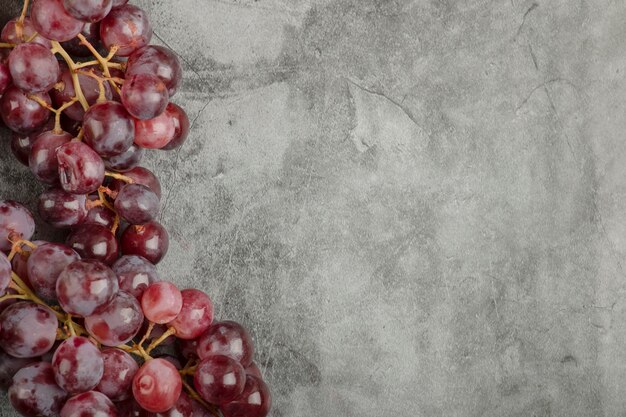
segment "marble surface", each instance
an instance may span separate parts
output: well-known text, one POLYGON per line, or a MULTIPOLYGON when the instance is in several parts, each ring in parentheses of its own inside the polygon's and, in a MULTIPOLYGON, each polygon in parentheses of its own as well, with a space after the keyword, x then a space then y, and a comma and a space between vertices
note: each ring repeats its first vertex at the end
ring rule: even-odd
MULTIPOLYGON (((185 107, 194 124, 188 141, 179 151, 151 153, 145 164, 160 176, 165 192, 161 218, 172 236, 169 255, 158 267, 164 278, 206 290, 216 302, 218 317, 242 321, 255 335, 256 359, 274 392, 273 417, 486 416, 626 416, 626 100, 626 2, 613 0, 142 0, 134 2, 148 11, 155 28, 154 42, 167 45, 179 54, 186 70, 184 87, 173 100, 185 107)), ((41 188, 9 154, 6 129, 0 132, 0 195, 33 204, 41 188)), ((3 20, 20 7, 15 0, 0 0, 3 20)), ((15 416, 3 401, 0 416, 15 416)))

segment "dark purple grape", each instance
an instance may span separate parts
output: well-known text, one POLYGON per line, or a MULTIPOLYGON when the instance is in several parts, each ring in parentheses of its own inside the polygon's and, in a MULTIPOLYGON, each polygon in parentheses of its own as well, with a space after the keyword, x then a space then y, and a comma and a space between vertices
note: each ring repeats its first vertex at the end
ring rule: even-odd
POLYGON ((85 115, 83 120, 84 138, 85 142, 90 146, 100 155, 104 157, 110 157, 121 154, 129 149, 133 143, 134 137, 135 136, 133 118, 126 110, 122 104, 112 101, 106 101, 95 105, 90 108, 85 115))
POLYGON ((7 64, 0 62, 0 96, 3 94, 11 83, 11 77, 10 70, 7 64))
POLYGON ((29 167, 31 171, 38 180, 49 185, 55 185, 59 183, 59 166, 57 156, 57 150, 62 146, 70 142, 72 137, 69 133, 62 131, 58 133, 52 130, 40 134, 35 140, 31 148, 31 152, 29 156, 29 167))
POLYGON ((132 224, 143 224, 155 219, 159 212, 159 208, 160 202, 158 196, 149 188, 140 184, 126 184, 118 193, 115 200, 115 208, 118 214, 127 221, 132 224))
POLYGON ((60 387, 69 393, 72 394, 88 391, 95 388, 102 378, 104 370, 104 363, 103 356, 100 351, 89 339, 79 336, 73 336, 63 341, 59 346, 53 356, 52 361, 52 365, 55 375, 55 380, 60 387))
POLYGON ((152 221, 141 225, 131 225, 124 231, 120 239, 121 252, 125 255, 136 255, 144 257, 153 264, 157 264, 166 255, 169 245, 169 237, 167 232, 159 222, 152 221))
POLYGON ((92 259, 100 261, 110 266, 118 258, 118 246, 117 241, 111 230, 99 225, 91 224, 84 224, 79 226, 67 237, 66 244, 74 249, 84 259, 92 259))
POLYGON ((160 281, 155 266, 144 258, 140 256, 130 255, 125 255, 120 258, 113 264, 112 268, 118 278, 120 289, 132 295, 140 300, 145 289, 151 284, 160 281))
POLYGON ((103 311, 85 318, 85 326, 87 330, 97 341, 106 346, 114 347, 124 344, 136 336, 140 329, 144 319, 139 303, 136 298, 129 294, 119 290, 117 295, 113 300, 103 311))
MULTIPOLYGON (((161 187, 160 183, 158 179, 151 171, 146 168, 142 167, 136 167, 126 172, 125 171, 124 175, 132 179, 134 183, 141 184, 146 186, 156 193, 160 200, 162 194, 161 187)), ((110 188, 114 190, 119 191, 126 183, 118 180, 114 180, 110 188)))
POLYGON ((135 120, 135 144, 144 148, 153 149, 160 149, 174 139, 175 131, 175 121, 167 111, 165 111, 161 114, 151 119, 143 120, 135 120))
POLYGON ((214 322, 208 329, 198 340, 198 347, 197 352, 199 357, 203 359, 213 355, 222 355, 231 357, 240 362, 246 368, 252 361, 254 352, 254 348, 252 340, 245 328, 238 323, 231 321, 214 322))
POLYGON ((56 292, 59 303, 64 310, 70 314, 85 317, 105 310, 115 298, 119 288, 117 278, 111 269, 99 261, 89 259, 74 262, 66 267, 59 276, 56 283, 56 292))
POLYGON ((83 28, 84 22, 76 19, 69 14, 63 6, 63 0, 34 0, 31 9, 31 19, 34 29, 40 34, 49 39, 61 42, 67 41, 75 37, 83 28))
POLYGON ((0 200, 0 251, 10 251, 12 247, 11 241, 20 239, 30 240, 35 230, 35 225, 33 217, 29 210, 20 203, 10 200, 0 200))
POLYGON ((167 105, 169 98, 167 88, 163 82, 155 75, 149 74, 138 74, 127 77, 121 89, 121 99, 124 106, 128 112, 136 118, 144 120, 154 118, 163 113, 167 105))
POLYGON ((107 348, 102 351, 102 355, 104 362, 104 372, 101 380, 95 390, 101 392, 114 401, 120 401, 130 398, 131 392, 132 381, 139 368, 135 360, 127 353, 119 349, 113 348, 107 348))
POLYGON ((58 62, 55 57, 49 49, 37 43, 24 43, 16 46, 11 52, 9 56, 9 68, 14 85, 27 92, 31 93, 48 91, 59 79, 60 71, 58 62))
POLYGON ((204 400, 212 404, 223 404, 234 400, 240 396, 243 391, 246 380, 246 374, 241 364, 236 360, 226 356, 220 355, 213 355, 203 359, 198 365, 194 377, 194 385, 197 391, 204 400))
POLYGON ((74 396, 67 400, 60 412, 60 417, 118 417, 117 409, 112 401, 105 395, 96 391, 88 391, 74 396))
POLYGON ((186 289, 181 291, 183 302, 182 309, 178 315, 169 325, 175 328, 177 338, 190 340, 198 338, 203 332, 209 328, 213 320, 213 305, 208 295, 201 291, 196 289, 186 289))
MULTIPOLYGON (((15 86, 9 86, 0 99, 0 115, 7 127, 15 132, 24 134, 29 133, 43 126, 48 120, 51 113, 48 109, 42 106, 36 101, 29 98, 27 94, 15 86)), ((51 102, 48 93, 37 93, 33 94, 45 102, 50 106, 51 102)))
POLYGON ((174 136, 170 142, 160 149, 167 150, 171 150, 180 147, 185 141, 188 135, 190 128, 190 122, 186 113, 180 106, 170 102, 166 108, 164 114, 167 114, 173 121, 175 129, 174 136))
POLYGON ((194 360, 198 359, 197 350, 198 343, 198 339, 192 339, 188 340, 182 339, 177 339, 178 351, 181 357, 188 360, 194 360))
POLYGON ((124 172, 132 169, 138 166, 141 161, 145 152, 144 149, 133 144, 130 148, 118 155, 108 158, 104 160, 105 165, 108 169, 120 172, 124 172))
POLYGON ((73 227, 82 223, 85 219, 88 212, 86 206, 86 196, 83 194, 75 194, 69 193, 59 188, 52 188, 42 193, 39 199, 38 210, 41 217, 45 222, 57 228, 62 228, 73 227))
MULTIPOLYGON (((68 67, 64 66, 61 72, 60 77, 61 84, 59 88, 55 88, 50 91, 51 98, 56 107, 62 106, 63 104, 72 100, 76 94, 71 73, 68 67)), ((100 94, 100 89, 97 80, 87 75, 79 73, 78 78, 82 91, 87 102, 91 106, 95 106, 100 94)), ((83 121, 85 113, 85 111, 80 103, 76 102, 64 110, 64 115, 70 119, 76 121, 83 121)), ((111 88, 107 82, 104 84, 105 98, 111 99, 112 95, 111 88)), ((97 70, 93 70, 95 74, 101 76, 101 72, 97 70)))
MULTIPOLYGON (((27 17, 23 20, 21 38, 17 34, 17 26, 18 18, 11 19, 4 27, 0 35, 0 41, 15 44, 20 44, 26 41, 35 35, 37 32, 34 28, 29 17, 27 17)), ((39 35, 34 38, 32 42, 40 44, 48 49, 52 48, 50 40, 39 35)))
POLYGON ((136 51, 129 57, 126 69, 126 75, 129 76, 139 74, 150 74, 158 76, 166 86, 170 97, 174 95, 178 89, 182 80, 182 69, 178 58, 174 52, 167 48, 161 46, 149 45, 136 51))
POLYGON ((141 304, 144 315, 149 321, 159 324, 165 324, 175 319, 181 311, 183 303, 181 292, 174 284, 164 281, 151 284, 144 292, 141 299, 141 304))
POLYGON ((115 219, 115 214, 109 209, 103 206, 98 206, 90 209, 82 223, 84 225, 91 224, 95 225, 99 225, 109 229, 114 225, 115 219))
POLYGON ((58 169, 60 182, 63 189, 67 192, 85 194, 96 192, 104 180, 105 174, 105 169, 103 160, 94 150, 84 143, 75 141, 72 141, 58 148, 56 153, 59 166, 58 169))
POLYGON ((29 167, 29 157, 31 152, 32 146, 39 135, 44 132, 52 130, 54 127, 54 118, 50 118, 46 124, 40 128, 28 134, 21 134, 16 132, 12 132, 11 143, 11 149, 14 155, 19 162, 29 167))
POLYGON ((108 49, 114 46, 118 46, 117 56, 125 57, 130 55, 136 50, 145 46, 149 43, 152 36, 152 28, 145 12, 141 9, 132 5, 123 5, 115 8, 101 21, 100 30, 100 35, 103 45, 108 49))
POLYGON ((172 364, 165 360, 160 358, 156 358, 149 361, 144 364, 135 375, 132 386, 134 398, 143 409, 155 413, 162 413, 172 408, 178 400, 182 390, 182 381, 177 369, 172 364))
POLYGON ((79 260, 79 255, 73 250, 65 245, 54 243, 48 243, 38 247, 30 255, 27 262, 27 268, 30 285, 37 295, 46 300, 53 301, 57 301, 56 288, 56 283, 59 276, 64 269, 70 264, 79 260))
POLYGON ((46 362, 37 362, 23 368, 16 373, 13 379, 13 383, 8 392, 9 399, 14 409, 24 416, 58 417, 61 408, 67 397, 67 393, 58 386, 54 379, 54 373, 51 365, 46 362))
POLYGON ((272 401, 269 389, 263 381, 248 374, 243 392, 239 397, 231 402, 221 405, 220 409, 225 417, 266 417, 270 410, 272 401))
POLYGON ((82 21, 93 23, 102 20, 110 11, 112 7, 112 0, 64 0, 63 3, 66 11, 75 18, 82 21))
POLYGON ((28 365, 41 361, 37 358, 16 358, 7 354, 7 353, 0 349, 0 389, 7 390, 13 384, 13 376, 21 369, 28 365))
POLYGON ((51 309, 45 306, 29 302, 18 302, 6 308, 0 315, 0 346, 4 351, 13 356, 23 358, 31 358, 39 356, 45 353, 52 348, 56 337, 58 322, 57 317, 51 309))
MULTIPOLYGON (((88 22, 84 24, 81 33, 91 45, 103 55, 107 55, 100 41, 100 23, 96 22, 92 23, 88 22)), ((75 37, 68 41, 62 43, 63 48, 72 56, 84 58, 93 56, 91 52, 87 47, 83 45, 78 37, 75 37)))

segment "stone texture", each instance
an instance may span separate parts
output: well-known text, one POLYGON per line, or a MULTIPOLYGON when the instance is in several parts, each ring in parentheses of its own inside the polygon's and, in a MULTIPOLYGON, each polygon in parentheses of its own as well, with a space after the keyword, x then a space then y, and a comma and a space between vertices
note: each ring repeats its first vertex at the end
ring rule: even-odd
MULTIPOLYGON (((275 417, 352 416, 625 416, 626 308, 625 295, 626 231, 626 131, 624 26, 626 3, 607 0, 414 0, 143 0, 134 2, 147 10, 155 26, 154 42, 167 45, 180 54, 186 70, 185 84, 174 100, 185 107, 194 123, 189 140, 178 152, 152 152, 145 163, 161 177, 165 191, 162 219, 172 236, 170 253, 158 267, 164 278, 205 289, 215 299, 218 317, 239 320, 252 330, 256 344, 258 362, 273 391, 275 417)), ((0 195, 33 204, 41 187, 11 158, 5 129, 0 156, 0 195)), ((15 0, 0 0, 3 20, 20 8, 15 0)), ((5 400, 0 415, 13 416, 5 400)))

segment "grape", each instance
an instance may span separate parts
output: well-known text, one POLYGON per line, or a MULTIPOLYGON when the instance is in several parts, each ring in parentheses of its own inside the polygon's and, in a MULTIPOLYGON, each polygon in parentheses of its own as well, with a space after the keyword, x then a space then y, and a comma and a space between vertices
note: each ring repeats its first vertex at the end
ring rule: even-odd
MULTIPOLYGON (((20 39, 17 35, 17 29, 16 29, 18 18, 11 19, 4 27, 0 35, 0 41, 15 44, 20 44, 31 38, 31 37, 37 33, 33 26, 29 17, 26 17, 23 22, 22 29, 22 36, 20 39)), ((42 45, 48 49, 52 48, 51 41, 41 36, 37 36, 31 41, 42 45)))
MULTIPOLYGON (((30 282, 28 278, 27 266, 27 262, 30 255, 34 249, 30 247, 25 244, 20 244, 20 252, 16 253, 11 262, 12 268, 15 273, 23 280, 25 284, 31 287, 30 282)), ((37 240, 32 242, 35 246, 40 246, 48 243, 49 242, 37 240)))
POLYGON ((122 234, 120 241, 121 250, 124 255, 138 255, 143 257, 155 265, 164 257, 167 252, 169 244, 169 237, 167 232, 163 226, 156 221, 152 221, 141 225, 131 225, 122 234))
POLYGON ((41 217, 45 222, 57 228, 63 228, 76 226, 84 221, 88 212, 86 206, 86 196, 82 194, 71 194, 59 188, 53 188, 42 193, 39 199, 38 210, 41 217))
POLYGON ((174 136, 176 132, 175 125, 175 121, 167 111, 165 111, 161 114, 151 119, 135 121, 135 144, 144 148, 153 149, 158 149, 162 148, 174 139, 174 136))
POLYGON ((0 95, 2 95, 6 90, 11 83, 11 76, 9 67, 5 64, 6 63, 0 62, 0 95))
POLYGON ((158 358, 165 360, 172 364, 179 371, 183 369, 183 367, 180 361, 174 356, 166 354, 162 355, 159 355, 158 358))
POLYGON ((124 106, 128 112, 136 118, 144 120, 154 118, 163 113, 167 105, 169 97, 166 85, 156 75, 148 74, 137 74, 126 78, 121 90, 121 99, 124 106))
POLYGON ((140 256, 130 255, 125 255, 120 258, 113 264, 112 268, 118 277, 120 289, 132 295, 140 300, 145 289, 151 284, 159 280, 156 267, 144 258, 140 256))
POLYGON ((221 405, 220 409, 225 417, 263 417, 267 416, 271 407, 271 396, 268 387, 263 381, 248 374, 243 392, 239 397, 231 402, 221 405))
MULTIPOLYGON (((102 54, 106 56, 100 41, 100 26, 99 22, 88 22, 84 24, 83 28, 80 32, 92 46, 102 54)), ((68 41, 62 43, 63 48, 71 55, 78 57, 88 57, 93 56, 91 52, 86 46, 82 45, 81 41, 77 36, 68 41)))
POLYGON ((50 185, 55 185, 59 183, 59 166, 57 156, 57 149, 71 141, 72 137, 69 133, 62 131, 58 133, 52 130, 44 132, 37 136, 31 148, 29 159, 29 167, 31 171, 39 181, 43 182, 50 185))
POLYGON ((240 362, 246 368, 252 361, 254 350, 252 340, 245 328, 233 321, 224 321, 213 323, 208 329, 198 340, 198 356, 202 359, 215 354, 228 356, 240 362))
POLYGON ((139 368, 134 359, 127 353, 119 349, 113 348, 107 348, 102 351, 102 355, 104 362, 104 373, 100 382, 95 390, 101 392, 114 401, 126 400, 130 397, 132 381, 139 368))
POLYGON ((249 375, 259 378, 257 379, 262 379, 262 375, 260 370, 257 365, 253 362, 250 365, 244 369, 247 375, 249 375))
POLYGON ((83 124, 84 132, 84 141, 90 146, 99 154, 104 157, 111 157, 122 153, 128 150, 133 143, 135 135, 133 119, 122 104, 111 101, 106 101, 95 105, 90 108, 85 115, 83 124))
POLYGON ((193 406, 192 401, 189 397, 185 392, 181 392, 180 396, 172 408, 164 412, 154 414, 154 417, 192 417, 193 411, 193 406))
POLYGON ((129 57, 126 69, 126 76, 141 74, 150 74, 158 76, 166 86, 170 97, 174 95, 179 87, 182 80, 182 69, 179 61, 174 52, 167 48, 161 46, 149 45, 136 51, 129 57))
MULTIPOLYGON (((142 167, 136 167, 124 173, 124 175, 133 179, 134 183, 141 184, 146 186, 152 190, 160 199, 162 194, 161 187, 160 183, 158 179, 151 171, 146 168, 142 167)), ((119 190, 126 184, 116 179, 110 188, 119 190)))
POLYGON ((0 389, 7 390, 13 382, 13 376, 22 368, 33 363, 39 362, 39 359, 35 358, 16 358, 9 355, 7 353, 0 349, 0 389))
POLYGON ((51 417, 58 417, 62 405, 67 397, 67 393, 55 384, 53 368, 48 362, 37 362, 23 368, 16 373, 13 379, 13 383, 8 392, 9 399, 13 407, 21 414, 26 417, 32 416, 51 417))
POLYGON ((134 378, 132 386, 133 394, 135 399, 143 409, 155 413, 162 413, 172 408, 180 396, 182 389, 182 383, 181 378, 176 368, 170 363, 163 359, 158 358, 147 361, 138 371, 134 378))
POLYGON ((103 206, 98 206, 90 209, 82 223, 84 225, 90 224, 102 226, 109 230, 113 226, 115 219, 115 214, 109 209, 103 206))
POLYGON ((74 18, 67 12, 63 6, 63 0, 34 0, 31 9, 31 15, 32 25, 38 33, 49 39, 61 42, 70 40, 80 33, 83 27, 84 23, 74 18))
POLYGON ((133 144, 124 152, 118 155, 106 159, 104 160, 106 168, 120 172, 124 172, 132 169, 138 165, 143 157, 145 150, 142 148, 133 144))
POLYGON ((57 158, 59 165, 58 171, 62 188, 67 192, 84 194, 88 194, 97 191, 104 180, 105 172, 104 163, 99 155, 85 143, 73 141, 63 145, 57 149, 57 158))
POLYGON ((152 220, 158 215, 160 202, 158 196, 149 188, 140 184, 126 184, 119 192, 115 201, 115 208, 118 214, 127 221, 132 224, 140 224, 148 222, 152 220))
POLYGON ((198 340, 196 339, 184 340, 186 339, 177 339, 178 349, 180 356, 188 360, 193 360, 198 359, 197 350, 198 340))
POLYGON ((89 391, 77 395, 68 399, 60 412, 60 417, 118 417, 117 409, 112 401, 105 395, 96 391, 89 391))
POLYGON ((16 132, 12 132, 11 145, 11 150, 20 163, 29 166, 29 158, 33 144, 39 135, 44 132, 54 129, 54 118, 50 118, 46 124, 35 131, 25 134, 21 134, 16 132))
POLYGON ((106 346, 116 346, 127 343, 131 339, 136 336, 142 325, 144 318, 140 305, 136 298, 127 293, 120 291, 110 304, 101 312, 85 318, 85 325, 87 330, 97 341, 106 346))
POLYGON ((202 398, 206 401, 213 404, 223 404, 235 400, 243 391, 246 380, 246 374, 241 364, 235 360, 229 357, 221 355, 213 355, 203 359, 198 365, 194 377, 194 386, 202 398))
POLYGON ((164 324, 169 322, 176 318, 180 312, 182 307, 182 297, 181 293, 176 286, 168 282, 163 281, 151 284, 144 292, 141 299, 141 304, 143 312, 146 318, 152 322, 159 324, 164 324))
POLYGON ((102 20, 110 11, 112 7, 112 0, 64 0, 63 3, 64 7, 68 13, 77 19, 86 22, 96 22, 102 20))
POLYGON ((19 203, 11 200, 0 200, 0 251, 7 251, 11 250, 12 246, 11 240, 21 239, 30 240, 35 230, 35 224, 32 215, 26 207, 19 203))
POLYGON ((67 313, 85 317, 105 310, 115 297, 119 289, 117 278, 111 269, 99 261, 88 259, 71 263, 60 274, 56 283, 56 293, 60 305, 67 313))
POLYGON ((27 262, 27 268, 30 285, 34 292, 42 298, 51 301, 56 301, 57 297, 56 292, 56 283, 59 276, 64 269, 70 264, 79 260, 79 255, 73 250, 65 245, 53 243, 48 243, 37 247, 30 255, 27 262))
MULTIPOLYGON (((24 134, 29 133, 43 126, 48 120, 50 115, 50 111, 35 101, 29 98, 27 94, 15 86, 9 86, 0 99, 0 115, 7 127, 15 132, 24 134)), ((33 94, 45 102, 50 106, 51 102, 48 93, 37 93, 33 94)))
POLYGON ((50 89, 59 80, 60 71, 58 62, 50 49, 36 43, 24 43, 16 46, 11 52, 9 56, 9 66, 10 72, 14 85, 29 93, 44 92, 50 89))
POLYGON ((211 324, 213 320, 213 304, 209 297, 202 291, 195 289, 186 289, 181 291, 183 302, 182 309, 178 315, 169 325, 175 328, 177 337, 183 339, 194 339, 200 336, 211 324))
POLYGON ((126 57, 132 54, 136 50, 143 47, 148 44, 152 36, 152 28, 144 11, 136 6, 130 5, 122 5, 113 9, 101 22, 100 29, 100 36, 103 44, 108 49, 114 46, 120 47, 117 52, 118 56, 126 57))
POLYGON ((173 120, 175 130, 172 140, 160 149, 167 150, 174 149, 180 147, 186 139, 188 135, 190 127, 190 123, 186 113, 179 105, 169 102, 164 113, 173 120))
MULTIPOLYGON (((72 77, 71 72, 67 66, 63 66, 60 76, 60 81, 62 84, 59 88, 55 88, 50 91, 51 98, 55 106, 59 107, 73 99, 75 95, 75 90, 72 77)), ((79 73, 78 78, 82 91, 87 102, 90 106, 95 107, 100 94, 100 88, 97 80, 87 75, 79 73)), ((70 119, 76 121, 83 121, 85 115, 85 111, 80 103, 76 102, 64 110, 64 115, 70 119)), ((112 92, 109 83, 104 83, 105 98, 109 100, 112 98, 112 92)), ((100 71, 94 70, 94 75, 103 76, 100 71)), ((90 146, 92 144, 87 142, 90 146)))
POLYGON ((57 318, 52 310, 45 306, 29 302, 18 302, 7 307, 0 315, 0 347, 10 355, 21 358, 31 358, 42 355, 52 348, 55 340, 58 323, 57 318))
POLYGON ((91 390, 97 386, 103 376, 104 368, 103 356, 100 351, 89 339, 79 336, 73 336, 63 341, 59 346, 53 356, 52 361, 52 365, 55 375, 55 379, 58 385, 70 394, 74 394, 91 390))
POLYGON ((11 281, 12 266, 6 255, 0 251, 0 297, 4 295, 11 281))
POLYGON ((84 259, 94 259, 102 262, 110 266, 117 259, 118 253, 118 243, 110 229, 96 224, 83 224, 78 227, 67 237, 66 244, 71 247, 84 259))

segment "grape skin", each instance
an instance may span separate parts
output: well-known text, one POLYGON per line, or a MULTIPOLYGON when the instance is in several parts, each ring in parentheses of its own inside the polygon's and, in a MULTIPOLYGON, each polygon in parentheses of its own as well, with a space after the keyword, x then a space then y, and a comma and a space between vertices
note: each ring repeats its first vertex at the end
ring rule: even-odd
MULTIPOLYGON (((6 90, 0 99, 0 115, 7 127, 15 132, 23 134, 27 134, 43 126, 48 120, 50 116, 50 111, 39 104, 39 103, 29 98, 27 94, 14 85, 10 85, 6 90)), ((34 94, 49 105, 51 104, 50 96, 46 93, 41 92, 34 94)))
POLYGON ((88 212, 86 206, 86 196, 82 194, 75 194, 69 193, 59 188, 52 188, 41 194, 39 198, 38 211, 42 219, 56 228, 63 228, 72 227, 82 223, 87 216, 88 212))
POLYGON ((59 65, 57 60, 48 48, 36 43, 24 43, 16 46, 9 55, 9 68, 14 85, 29 93, 42 92, 48 91, 58 80, 60 73, 59 65))
POLYGON ((121 257, 113 264, 112 268, 118 278, 120 289, 132 295, 139 300, 141 300, 142 294, 149 285, 160 280, 155 266, 143 257, 134 255, 126 255, 121 257))
POLYGON ((131 55, 134 51, 147 45, 152 37, 152 27, 148 20, 146 13, 141 9, 132 5, 122 5, 116 7, 101 21, 100 28, 100 36, 103 44, 108 50, 113 46, 119 46, 117 55, 124 57, 131 55))
POLYGON ((158 196, 149 188, 140 184, 126 184, 119 192, 115 201, 115 208, 118 214, 131 224, 141 224, 146 223, 154 219, 158 215, 160 202, 158 196))
POLYGON ((146 318, 152 322, 159 324, 164 324, 169 322, 176 318, 182 309, 183 302, 181 293, 175 285, 166 281, 162 281, 150 285, 143 293, 141 301, 142 310, 146 318))
POLYGON ((133 143, 135 136, 135 131, 132 117, 126 110, 122 104, 112 101, 106 101, 94 105, 85 113, 83 126, 85 143, 92 147, 97 153, 103 157, 113 157, 127 151, 133 143))
POLYGON ((49 351, 55 342, 58 323, 57 317, 50 308, 30 302, 18 302, 7 307, 0 315, 0 347, 10 355, 20 358, 31 358, 39 356, 49 351))
POLYGON ((55 375, 55 379, 58 385, 66 391, 72 394, 88 391, 96 387, 102 378, 104 370, 104 364, 103 357, 99 349, 86 338, 78 336, 73 336, 63 341, 59 346, 53 356, 52 361, 52 365, 55 375))
POLYGON ((66 132, 56 132, 51 130, 44 132, 37 136, 32 146, 29 158, 29 167, 31 171, 38 180, 49 185, 55 185, 59 184, 59 166, 56 152, 58 148, 70 142, 73 136, 66 132))
POLYGON ((66 240, 66 244, 71 247, 84 259, 92 259, 100 261, 107 265, 113 264, 116 260, 118 255, 118 245, 117 240, 110 229, 96 224, 82 224, 75 228, 68 236, 66 240))
POLYGON ((118 417, 118 412, 113 402, 105 395, 96 391, 89 391, 77 395, 68 399, 60 412, 60 417, 118 417))
POLYGON ((165 228, 159 222, 152 221, 141 225, 131 225, 124 231, 121 237, 120 242, 122 253, 126 255, 138 255, 143 257, 154 264, 156 264, 161 261, 167 252, 169 245, 169 237, 165 228))
POLYGON ((245 368, 251 364, 254 353, 254 347, 250 336, 245 328, 238 323, 231 321, 221 321, 213 324, 208 329, 198 340, 197 352, 199 357, 203 359, 215 354, 228 356, 240 362, 245 368))
POLYGON ((205 401, 214 404, 223 404, 235 400, 243 391, 246 380, 246 374, 241 364, 237 361, 229 357, 221 355, 213 355, 203 359, 198 365, 194 377, 194 385, 196 389, 205 401))
POLYGON ((18 237, 26 240, 30 240, 35 230, 35 223, 31 213, 26 207, 19 203, 11 200, 0 200, 0 251, 10 251, 12 246, 10 239, 12 235, 16 235, 12 238, 18 237))
POLYGON ((37 362, 23 368, 16 373, 13 379, 13 383, 8 392, 10 402, 15 409, 21 414, 27 417, 31 416, 58 417, 62 405, 67 397, 67 393, 58 386, 54 379, 54 373, 51 365, 46 362, 37 362))
POLYGON ((141 74, 152 74, 157 75, 166 86, 170 97, 176 93, 182 81, 182 69, 180 62, 175 53, 168 48, 154 45, 149 45, 136 51, 129 57, 126 72, 126 76, 141 74))
POLYGON ((164 112, 168 102, 169 97, 166 85, 156 75, 148 74, 137 74, 127 77, 121 90, 121 99, 123 104, 127 111, 137 119, 144 120, 155 118, 164 112))
POLYGON ((104 364, 104 370, 102 378, 97 386, 95 390, 101 392, 114 401, 121 401, 130 398, 132 381, 139 368, 134 359, 127 353, 119 349, 113 348, 107 348, 101 351, 104 364))
POLYGON ((169 325, 176 329, 176 336, 181 339, 194 339, 200 336, 203 332, 209 328, 213 320, 213 304, 209 297, 202 291, 195 289, 183 289, 181 293, 183 301, 183 305, 179 314, 169 325))
POLYGON ((160 358, 156 358, 144 363, 135 376, 133 381, 132 388, 134 397, 141 407, 148 411, 155 413, 162 413, 172 408, 180 396, 182 389, 182 381, 177 369, 172 364, 165 360, 160 358))
POLYGON ((265 382, 251 375, 247 375, 245 386, 242 394, 236 399, 228 403, 221 405, 220 409, 225 417, 263 417, 267 416, 271 407, 272 399, 268 388, 265 382))
POLYGON ((104 345, 113 347, 126 343, 134 337, 139 331, 143 322, 144 318, 140 305, 136 298, 129 294, 119 290, 117 295, 109 305, 100 312, 85 318, 85 326, 89 333, 99 342, 104 345))
POLYGON ((80 260, 80 256, 73 250, 65 245, 53 243, 48 243, 37 247, 31 254, 27 262, 27 268, 29 280, 31 287, 37 295, 46 300, 53 301, 57 301, 56 288, 56 283, 59 276, 64 269, 70 264, 80 260))
POLYGON ((31 9, 31 20, 34 28, 38 33, 51 40, 55 40, 60 42, 67 41, 75 37, 83 28, 84 22, 77 20, 66 11, 61 0, 34 0, 31 9))
POLYGON ((58 163, 58 172, 62 188, 68 192, 79 194, 88 194, 97 191, 104 180, 105 174, 105 169, 103 160, 94 150, 84 143, 75 141, 72 141, 59 147, 56 151, 58 163))

